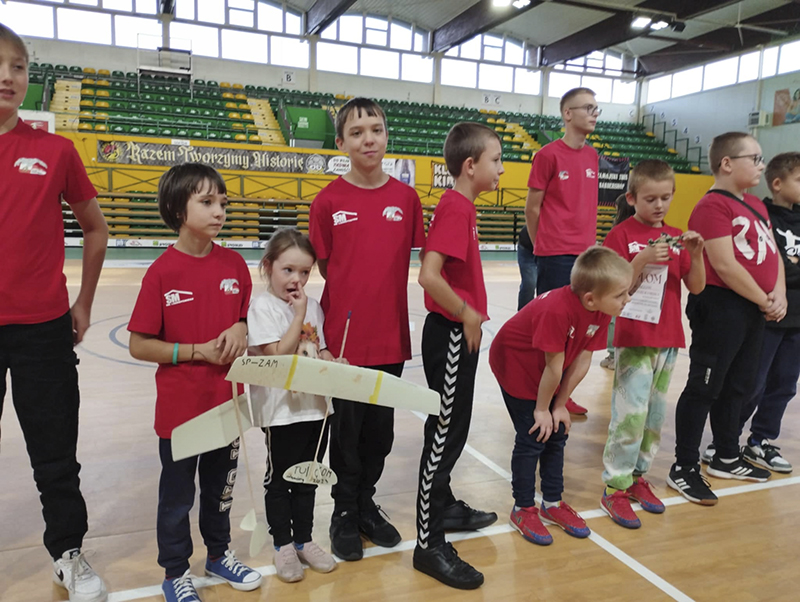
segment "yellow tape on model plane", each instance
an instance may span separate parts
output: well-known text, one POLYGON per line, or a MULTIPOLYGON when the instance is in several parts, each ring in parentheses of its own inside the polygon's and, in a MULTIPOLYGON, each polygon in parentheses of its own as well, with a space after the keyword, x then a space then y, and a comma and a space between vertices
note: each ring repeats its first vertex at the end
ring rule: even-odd
POLYGON ((401 409, 417 411, 435 415, 439 414, 440 398, 438 392, 380 371, 295 355, 270 356, 240 357, 234 361, 226 378, 230 381, 333 397, 401 409))

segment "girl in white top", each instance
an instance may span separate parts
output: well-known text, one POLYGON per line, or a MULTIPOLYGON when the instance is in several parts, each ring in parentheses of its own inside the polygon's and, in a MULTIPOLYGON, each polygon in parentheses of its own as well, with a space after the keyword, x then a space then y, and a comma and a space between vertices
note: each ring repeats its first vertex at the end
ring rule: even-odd
MULTIPOLYGON (((284 471, 293 465, 314 459, 326 411, 326 402, 322 396, 250 385, 254 424, 261 427, 266 435, 267 467, 264 485, 266 514, 274 544, 277 576, 283 581, 294 582, 303 579, 301 560, 317 571, 329 572, 337 568, 333 557, 312 541, 313 517, 316 485, 292 483, 283 479, 284 471)), ((314 251, 307 237, 296 229, 280 229, 270 239, 260 264, 260 270, 267 283, 267 291, 252 300, 248 313, 248 354, 253 355, 273 355, 302 354, 327 360, 335 360, 326 347, 323 332, 323 312, 318 302, 306 296, 304 289, 316 260, 314 251)), ((327 445, 327 433, 316 460, 321 461, 327 445)))

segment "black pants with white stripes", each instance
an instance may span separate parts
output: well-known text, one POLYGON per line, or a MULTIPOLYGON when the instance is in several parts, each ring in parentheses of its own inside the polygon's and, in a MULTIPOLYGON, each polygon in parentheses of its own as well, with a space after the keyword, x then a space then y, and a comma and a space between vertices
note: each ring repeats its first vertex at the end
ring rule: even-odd
POLYGON ((450 487, 450 474, 465 446, 469 430, 472 411, 475 376, 479 354, 468 352, 462 324, 449 320, 437 313, 429 313, 425 322, 422 338, 422 356, 428 386, 442 395, 439 416, 429 416, 425 424, 424 443, 420 464, 417 504, 417 541, 419 546, 424 549, 444 544, 445 540, 442 525, 442 515, 444 508, 456 501, 450 487))

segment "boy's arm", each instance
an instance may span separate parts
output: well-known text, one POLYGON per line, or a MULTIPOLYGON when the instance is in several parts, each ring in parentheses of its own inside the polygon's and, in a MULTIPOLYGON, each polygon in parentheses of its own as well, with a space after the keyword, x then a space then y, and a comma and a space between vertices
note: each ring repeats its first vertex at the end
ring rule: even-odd
POLYGON ((91 309, 107 249, 108 233, 108 225, 95 197, 89 201, 73 204, 71 208, 84 234, 84 241, 82 259, 81 287, 77 298, 71 309, 73 328, 74 345, 80 343, 90 324, 91 309))
POLYGON ((565 356, 564 352, 553 353, 545 351, 545 367, 540 380, 533 415, 535 421, 528 434, 533 434, 538 428, 539 434, 536 441, 546 442, 553 432, 553 422, 550 407, 554 393, 561 380, 564 360, 565 356))
POLYGON ((544 190, 529 188, 525 205, 525 212, 526 224, 531 242, 534 243, 538 229, 539 216, 545 192, 544 190))
MULTIPOLYGON (((158 339, 156 335, 134 332, 130 332, 129 349, 131 356, 138 360, 163 364, 169 364, 173 362, 175 344, 158 339)), ((216 339, 202 344, 179 344, 176 362, 186 362, 196 360, 200 360, 219 365, 225 364, 220 361, 221 352, 216 345, 216 339)))
POLYGON ((786 295, 785 269, 782 260, 778 266, 778 275, 774 289, 769 295, 771 304, 766 313, 767 321, 780 321, 785 317, 788 306, 786 295))
POLYGON ((706 277, 705 264, 703 257, 704 239, 697 233, 692 231, 688 231, 681 235, 685 250, 689 253, 690 259, 690 269, 685 275, 683 279, 690 293, 697 295, 704 290, 706 283, 706 277))
POLYGON ((464 326, 464 331, 469 351, 473 352, 479 349, 481 337, 481 324, 484 318, 456 294, 441 274, 447 256, 435 251, 427 251, 424 255, 418 281, 423 288, 437 304, 453 316, 460 318, 464 326))
POLYGON ((318 267, 320 274, 323 278, 323 279, 327 280, 327 266, 328 260, 326 259, 319 259, 317 262, 318 267))
POLYGON ((561 386, 554 401, 552 413, 553 425, 554 432, 558 431, 560 423, 563 423, 565 427, 565 434, 568 434, 571 426, 571 419, 569 413, 566 409, 566 403, 577 386, 584 378, 588 372, 591 364, 592 350, 583 350, 578 357, 565 371, 561 382, 561 386))
POLYGON ((768 297, 767 293, 762 290, 751 275, 735 258, 732 239, 729 235, 705 241, 705 251, 711 265, 722 280, 731 290, 754 303, 764 310, 770 305, 771 301, 768 297))

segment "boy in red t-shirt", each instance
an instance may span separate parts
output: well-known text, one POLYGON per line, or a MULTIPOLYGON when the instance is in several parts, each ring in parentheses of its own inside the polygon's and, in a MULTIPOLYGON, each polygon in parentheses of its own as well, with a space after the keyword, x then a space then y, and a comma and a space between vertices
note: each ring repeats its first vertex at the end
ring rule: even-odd
MULTIPOLYGON (((597 105, 594 92, 587 88, 575 88, 567 92, 560 101, 560 108, 565 127, 564 137, 551 142, 535 153, 530 172, 525 210, 527 229, 533 242, 537 268, 537 295, 569 284, 571 268, 577 256, 596 242, 599 161, 597 151, 585 141, 593 131, 601 111, 597 105)), ((571 413, 581 415, 587 413, 587 409, 568 399, 567 410, 571 413)))
POLYGON ((189 576, 192 547, 189 516, 195 497, 195 476, 199 471, 200 491, 200 528, 208 551, 205 573, 221 578, 237 590, 250 591, 260 586, 261 575, 239 562, 230 550, 230 511, 240 443, 238 439, 228 446, 182 460, 172 460, 171 437, 174 428, 230 399, 231 387, 225 379, 230 363, 247 349, 246 320, 252 285, 249 270, 240 254, 212 243, 224 224, 227 201, 225 181, 213 168, 195 162, 172 167, 160 180, 158 192, 159 211, 166 225, 178 233, 178 239, 147 270, 129 323, 131 355, 137 359, 159 364, 156 374, 157 393, 155 423, 162 469, 160 481, 157 520, 158 563, 166 570, 162 590, 166 602, 194 602, 200 600, 189 576))
POLYGON ((569 413, 565 407, 567 399, 588 372, 593 351, 605 348, 608 325, 612 316, 618 316, 628 302, 632 271, 631 265, 610 249, 594 246, 583 252, 576 260, 571 273, 571 284, 539 295, 503 325, 490 346, 489 364, 496 377, 516 431, 516 437, 511 462, 514 505, 510 517, 511 524, 529 542, 547 546, 554 541, 542 521, 559 526, 572 536, 584 538, 591 534, 583 519, 562 500, 564 450, 571 424, 569 413), (537 463, 539 468, 543 501, 541 511, 535 507, 535 484, 537 463))
MULTIPOLYGON (((350 171, 327 186, 317 195, 310 208, 309 236, 317 256, 320 272, 326 280, 321 303, 325 315, 324 334, 330 352, 336 357, 340 355, 347 319, 351 316, 344 357, 352 364, 401 376, 405 360, 411 359, 408 307, 408 278, 411 250, 423 246, 425 234, 420 199, 413 188, 384 173, 382 165, 387 143, 386 115, 373 100, 354 97, 341 108, 336 117, 337 146, 350 157, 350 171)), ((330 463, 339 480, 332 488, 334 507, 330 529, 332 551, 340 558, 350 561, 360 560, 364 554, 360 532, 377 545, 391 548, 401 541, 401 535, 383 516, 373 498, 394 438, 394 409, 339 399, 333 399, 334 413, 331 418, 330 463)))
POLYGON ((692 332, 689 375, 676 409, 676 458, 666 482, 690 501, 704 505, 715 505, 718 500, 700 473, 699 448, 709 412, 716 453, 707 470, 710 475, 721 478, 764 482, 771 472, 752 465, 741 457, 738 441, 740 409, 754 391, 766 319, 781 321, 787 310, 784 270, 772 232, 767 210, 762 200, 744 191, 758 184, 764 167, 760 144, 747 133, 732 132, 715 137, 709 151, 709 160, 715 179, 714 186, 695 206, 688 225, 705 239, 706 288, 700 295, 689 295, 686 310, 692 332))
POLYGON ((480 257, 474 201, 481 192, 495 190, 504 171, 501 160, 502 148, 498 135, 488 127, 473 123, 458 123, 450 131, 444 144, 444 156, 448 169, 455 179, 455 187, 443 194, 431 219, 418 282, 425 289, 425 306, 429 311, 422 334, 422 358, 428 386, 441 394, 440 414, 427 418, 420 464, 417 504, 417 545, 414 551, 413 567, 452 587, 468 589, 478 588, 484 581, 483 575, 461 559, 452 545, 445 541, 444 529, 480 529, 497 521, 496 513, 475 510, 455 498, 450 488, 450 474, 466 443, 472 412, 474 385, 481 338, 481 323, 487 319, 487 298, 480 257))
POLYGON ((79 486, 80 466, 76 458, 80 400, 75 346, 81 342, 90 324, 91 309, 107 246, 108 229, 92 186, 73 143, 62 137, 29 127, 17 114, 28 89, 28 54, 24 42, 12 31, 0 23, 0 256, 3 262, 0 272, 0 415, 6 391, 6 374, 10 369, 14 403, 42 504, 45 525, 44 544, 53 559, 54 581, 68 590, 70 600, 101 602, 108 598, 104 582, 89 566, 80 550, 88 528, 86 505, 79 486), (61 198, 68 203, 84 234, 81 287, 71 309, 63 269, 65 254, 61 198))
POLYGON ((679 348, 685 347, 681 316, 681 280, 693 295, 699 294, 705 286, 705 271, 702 252, 703 240, 699 234, 668 226, 664 221, 675 191, 675 173, 665 161, 645 160, 638 163, 630 176, 626 203, 635 209, 634 215, 613 228, 603 243, 630 262, 633 268, 632 301, 616 320, 614 339, 616 369, 611 402, 611 418, 603 459, 605 470, 602 475, 606 486, 600 505, 616 523, 628 528, 639 528, 641 523, 630 505, 630 499, 637 500, 645 511, 663 513, 665 506, 653 493, 644 475, 648 472, 661 441, 661 430, 667 411, 666 396, 679 348))

